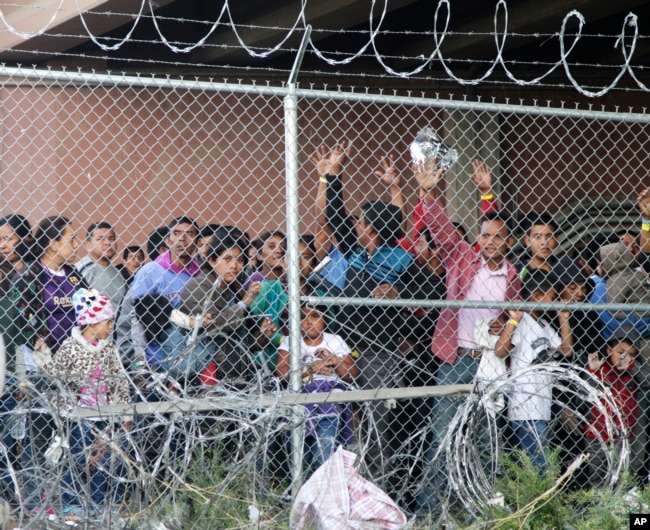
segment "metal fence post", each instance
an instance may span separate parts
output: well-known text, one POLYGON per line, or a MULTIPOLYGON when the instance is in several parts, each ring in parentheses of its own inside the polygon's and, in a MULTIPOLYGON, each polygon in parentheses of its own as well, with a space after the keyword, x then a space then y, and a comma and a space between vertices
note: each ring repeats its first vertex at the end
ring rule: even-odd
MULTIPOLYGON (((298 190, 299 155, 296 81, 306 46, 310 36, 310 28, 308 25, 289 79, 289 92, 284 99, 285 119, 286 196, 287 228, 287 239, 289 315, 290 387, 293 392, 300 392, 302 383, 301 379, 300 324, 300 263, 299 240, 298 190)), ((300 427, 293 426, 291 437, 292 441, 291 457, 292 494, 295 498, 302 483, 302 454, 304 429, 300 423, 300 427)), ((296 425, 299 419, 297 414, 296 425)))

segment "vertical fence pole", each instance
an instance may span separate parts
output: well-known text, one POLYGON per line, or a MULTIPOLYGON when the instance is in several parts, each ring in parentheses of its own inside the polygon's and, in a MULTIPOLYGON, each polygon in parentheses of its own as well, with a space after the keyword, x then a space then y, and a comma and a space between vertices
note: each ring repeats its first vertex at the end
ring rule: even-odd
MULTIPOLYGON (((311 25, 307 27, 289 79, 289 93, 284 97, 285 127, 286 193, 288 282, 290 377, 291 391, 300 392, 302 383, 301 378, 300 331, 300 277, 299 242, 299 196, 299 156, 296 83, 297 77, 311 31, 311 25)), ((292 494, 294 498, 302 484, 302 459, 304 426, 292 428, 291 470, 292 476, 292 494)), ((296 413, 296 426, 300 416, 296 413)))
POLYGON ((6 351, 4 342, 2 334, 0 334, 0 395, 4 394, 5 377, 6 361, 6 351))

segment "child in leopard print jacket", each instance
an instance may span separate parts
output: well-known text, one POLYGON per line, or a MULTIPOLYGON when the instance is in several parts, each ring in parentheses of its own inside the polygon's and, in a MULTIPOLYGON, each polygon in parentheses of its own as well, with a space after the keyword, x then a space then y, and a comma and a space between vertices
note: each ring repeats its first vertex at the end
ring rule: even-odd
MULTIPOLYGON (((109 298, 93 289, 80 289, 71 297, 76 314, 76 324, 70 338, 66 339, 45 369, 57 378, 61 386, 58 402, 61 411, 64 415, 73 411, 76 406, 92 408, 113 404, 126 404, 130 402, 130 396, 127 375, 121 363, 116 345, 110 340, 114 317, 114 312, 109 298)), ((124 430, 117 427, 114 418, 103 416, 98 409, 97 414, 82 420, 72 419, 69 440, 72 457, 69 469, 64 477, 62 494, 63 516, 85 517, 94 511, 106 501, 117 502, 124 493, 118 484, 109 484, 110 477, 119 475, 124 471, 125 461, 123 449, 124 430), (93 503, 82 507, 82 501, 93 503)), ((129 428, 128 422, 123 426, 129 428)))

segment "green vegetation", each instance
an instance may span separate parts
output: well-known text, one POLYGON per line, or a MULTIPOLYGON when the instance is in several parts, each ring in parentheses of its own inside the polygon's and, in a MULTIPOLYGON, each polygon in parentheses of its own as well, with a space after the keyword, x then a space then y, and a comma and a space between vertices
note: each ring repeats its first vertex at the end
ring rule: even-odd
POLYGON ((503 473, 495 486, 495 490, 503 494, 505 507, 495 507, 478 521, 466 527, 478 530, 496 529, 503 530, 620 530, 629 528, 629 513, 649 512, 650 503, 650 493, 647 488, 639 489, 630 477, 623 477, 615 489, 599 488, 577 490, 566 487, 571 473, 562 474, 556 453, 549 454, 549 465, 546 472, 541 473, 524 454, 517 453, 501 460, 503 473))
MULTIPOLYGON (((433 520, 420 520, 409 526, 414 530, 434 529, 477 530, 627 530, 629 526, 629 513, 650 513, 650 491, 646 488, 637 488, 631 477, 624 477, 615 489, 600 488, 581 490, 566 488, 572 473, 562 473, 556 453, 550 454, 547 471, 541 473, 524 454, 515 453, 501 459, 501 475, 493 489, 503 495, 504 506, 494 506, 476 519, 471 519, 463 509, 452 501, 449 516, 445 521, 433 520)), ((288 529, 291 504, 282 487, 272 491, 262 488, 252 459, 239 467, 246 455, 232 453, 232 449, 219 446, 203 451, 193 459, 185 481, 172 488, 172 499, 167 495, 150 507, 149 513, 156 513, 155 520, 137 522, 136 527, 142 530, 181 529, 288 529), (259 522, 252 524, 249 511, 251 505, 259 510, 259 522)))

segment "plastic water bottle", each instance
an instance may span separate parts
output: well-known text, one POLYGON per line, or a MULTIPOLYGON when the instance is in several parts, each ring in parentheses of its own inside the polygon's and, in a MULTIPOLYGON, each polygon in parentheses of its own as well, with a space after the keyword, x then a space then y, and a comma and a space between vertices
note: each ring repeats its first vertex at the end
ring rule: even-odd
POLYGON ((16 440, 20 440, 24 439, 26 432, 26 414, 17 414, 13 419, 13 421, 10 427, 10 434, 12 438, 16 440))

